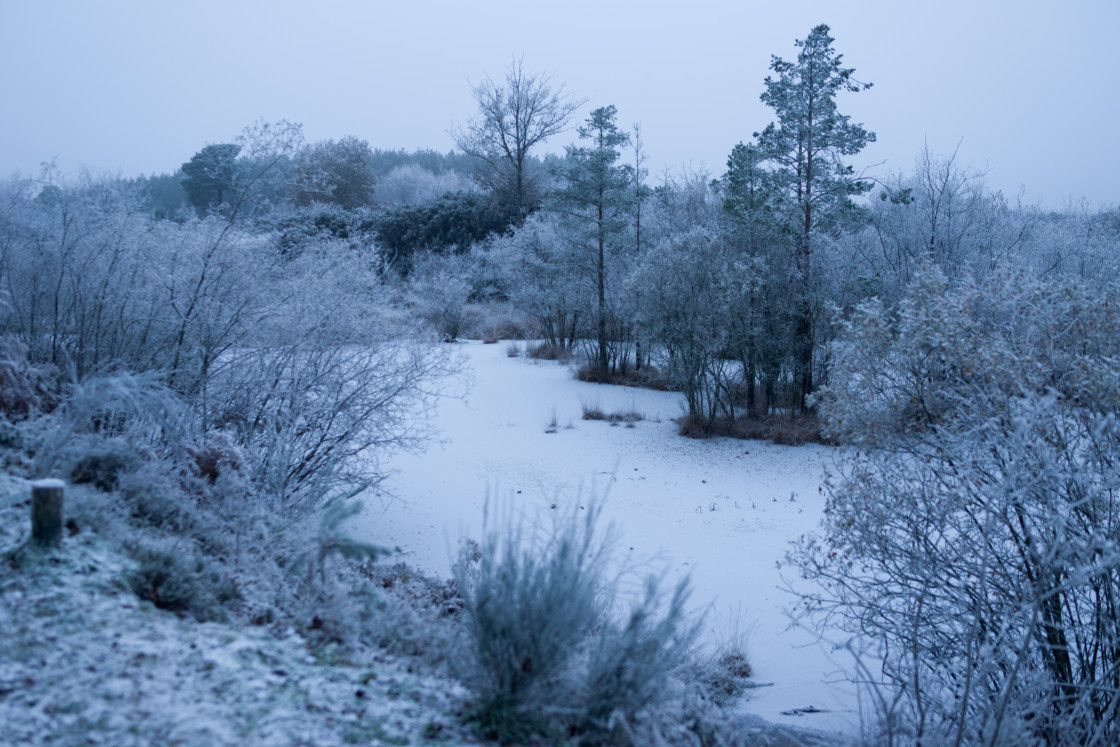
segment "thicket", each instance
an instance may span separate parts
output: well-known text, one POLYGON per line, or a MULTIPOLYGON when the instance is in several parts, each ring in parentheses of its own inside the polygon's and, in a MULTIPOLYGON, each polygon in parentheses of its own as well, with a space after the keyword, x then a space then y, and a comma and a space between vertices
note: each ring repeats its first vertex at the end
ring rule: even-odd
POLYGON ((657 740, 666 724, 655 708, 673 696, 680 698, 682 668, 691 660, 700 624, 686 610, 688 592, 687 578, 666 594, 658 577, 647 577, 635 598, 626 599, 617 580, 611 580, 610 536, 600 526, 600 509, 594 504, 561 517, 551 529, 502 516, 501 526, 489 524, 482 542, 465 545, 455 568, 455 579, 464 602, 467 678, 478 694, 472 715, 482 735, 505 742, 523 742, 538 736, 561 740, 578 734, 583 744, 611 743, 621 735, 657 740))
POLYGON ((342 591, 337 574, 350 574, 354 588, 361 588, 354 564, 332 564, 335 557, 376 558, 383 551, 345 535, 345 521, 355 509, 354 497, 379 484, 383 455, 422 444, 433 389, 456 370, 445 353, 389 305, 376 255, 335 236, 304 235, 299 253, 278 251, 276 234, 239 219, 238 206, 255 198, 240 192, 208 217, 178 223, 150 218, 126 185, 91 180, 61 189, 26 182, 6 184, 0 197, 0 275, 5 297, 0 316, 0 401, 7 468, 29 477, 60 476, 73 484, 72 513, 77 528, 91 527, 117 538, 139 562, 130 584, 141 597, 202 619, 286 620, 316 637, 347 642, 378 640, 391 615, 369 613, 384 603, 374 594, 342 591))
POLYGON ((899 305, 892 308, 875 299, 861 304, 844 321, 832 351, 832 383, 820 394, 820 411, 829 433, 854 447, 830 482, 822 533, 803 539, 790 559, 815 585, 803 592, 804 610, 817 620, 854 635, 849 644, 861 656, 878 711, 884 744, 1116 744, 1120 685, 1120 528, 1117 523, 1120 482, 1120 288, 1114 279, 1038 278, 1026 271, 998 268, 982 281, 965 278, 953 281, 929 263, 916 269, 899 305))

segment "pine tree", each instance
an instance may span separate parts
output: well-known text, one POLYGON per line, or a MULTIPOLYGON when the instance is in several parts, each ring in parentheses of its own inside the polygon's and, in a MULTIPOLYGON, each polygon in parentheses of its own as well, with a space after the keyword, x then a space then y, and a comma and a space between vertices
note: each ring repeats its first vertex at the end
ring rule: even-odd
MULTIPOLYGON (((765 258, 776 243, 772 201, 774 194, 772 175, 764 167, 765 153, 755 144, 746 145, 740 142, 732 150, 727 162, 727 171, 722 180, 723 208, 732 219, 732 236, 744 255, 750 259, 765 258)), ((764 303, 752 292, 745 297, 746 305, 736 318, 738 328, 732 331, 731 339, 741 361, 746 388, 746 405, 748 414, 756 414, 758 409, 756 389, 761 371, 775 371, 777 366, 763 366, 761 359, 760 331, 767 326, 773 328, 779 326, 762 319, 763 315, 773 315, 778 306, 764 303)), ((764 387, 769 391, 774 389, 772 381, 764 387)), ((771 283, 770 292, 775 292, 777 283, 771 283)))
POLYGON ((205 216, 210 208, 220 206, 230 198, 235 177, 237 157, 242 147, 236 144, 216 144, 204 147, 180 168, 184 176, 181 183, 184 191, 201 216, 205 216))
POLYGON ((607 296, 608 260, 612 246, 627 226, 634 198, 632 166, 618 164, 621 149, 630 143, 630 135, 619 130, 615 122, 616 108, 612 105, 594 110, 584 124, 577 129, 579 137, 586 145, 569 146, 563 175, 568 182, 554 197, 553 207, 574 224, 577 239, 592 255, 595 275, 597 334, 597 368, 600 375, 607 375, 609 367, 607 321, 608 315, 607 296))
POLYGON ((813 236, 853 206, 850 198, 870 189, 841 158, 858 154, 876 136, 837 111, 836 96, 842 91, 857 92, 871 87, 852 78, 855 69, 842 67, 842 55, 835 54, 828 25, 815 26, 806 40, 796 40, 799 50, 796 63, 774 56, 770 66, 776 77, 767 76, 761 100, 775 111, 777 120, 755 135, 762 150, 776 166, 774 173, 781 190, 794 240, 799 297, 796 303, 796 352, 794 370, 798 409, 804 409, 806 396, 813 390, 814 319, 813 296, 813 236))

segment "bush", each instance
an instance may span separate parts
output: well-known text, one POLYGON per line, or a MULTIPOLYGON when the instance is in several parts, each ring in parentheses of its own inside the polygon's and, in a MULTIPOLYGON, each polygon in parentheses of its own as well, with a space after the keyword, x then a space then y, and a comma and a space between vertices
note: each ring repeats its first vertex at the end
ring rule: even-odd
POLYGON ((466 306, 470 291, 469 283, 465 278, 465 264, 460 256, 442 257, 431 253, 414 257, 412 271, 408 280, 411 299, 420 314, 445 341, 455 341, 460 335, 466 316, 466 306))
POLYGON ((585 382, 644 388, 660 391, 673 391, 674 385, 656 366, 646 365, 639 369, 633 366, 626 366, 604 372, 590 362, 579 367, 576 372, 576 379, 585 382))
POLYGON ((582 415, 582 420, 592 420, 605 421, 613 424, 622 423, 632 424, 644 420, 644 416, 639 412, 633 409, 623 411, 607 412, 603 411, 598 403, 581 403, 582 415))
POLYGON ((463 597, 480 699, 476 717, 486 737, 507 741, 523 738, 522 729, 541 728, 536 718, 541 706, 555 699, 561 673, 572 664, 579 646, 603 616, 602 577, 606 550, 594 527, 598 511, 592 508, 583 518, 571 516, 553 536, 542 536, 537 527, 527 528, 520 522, 503 535, 491 528, 479 550, 477 562, 464 552, 455 568, 455 579, 463 597))
POLYGON ((647 579, 643 596, 618 623, 609 615, 614 602, 614 588, 605 581, 609 544, 597 531, 600 509, 592 504, 582 517, 578 511, 562 518, 550 534, 518 522, 501 532, 490 528, 482 545, 465 545, 454 571, 464 603, 469 656, 468 677, 479 695, 472 716, 484 736, 505 742, 526 740, 538 733, 555 737, 580 732, 590 742, 607 734, 619 718, 630 723, 667 693, 669 675, 686 660, 699 626, 689 624, 684 607, 689 594, 687 580, 680 583, 666 603, 656 578, 647 579))
POLYGON ((549 342, 543 342, 537 344, 528 346, 526 350, 526 355, 531 358, 543 360, 552 360, 564 362, 571 360, 575 355, 569 348, 549 342))
POLYGON ((12 420, 23 419, 33 412, 51 409, 56 401, 56 372, 49 367, 37 367, 30 364, 27 357, 28 348, 13 335, 0 335, 0 413, 12 420))
POLYGON ((802 608, 854 634, 852 648, 867 644, 869 659, 883 662, 873 681, 886 741, 1006 744, 1114 744, 1120 742, 1120 508, 1118 501, 1120 437, 1120 287, 1114 280, 1090 287, 1074 281, 1041 282, 1017 273, 997 272, 986 283, 950 285, 937 269, 921 269, 896 313, 870 302, 857 309, 833 350, 833 380, 819 404, 829 434, 855 445, 830 483, 822 535, 803 538, 791 559, 813 583, 802 608))
POLYGON ((90 484, 102 491, 108 492, 117 489, 122 474, 135 470, 139 463, 138 457, 125 448, 114 448, 110 442, 106 447, 93 449, 81 455, 70 470, 69 481, 74 484, 90 484))
POLYGON ((669 682, 669 675, 685 664, 699 631, 698 623, 689 624, 685 608, 689 593, 687 579, 677 585, 667 603, 663 599, 658 579, 649 576, 646 581, 643 598, 631 608, 623 624, 607 622, 598 633, 590 653, 587 677, 586 714, 589 728, 604 730, 610 728, 612 719, 624 718, 627 723, 633 723, 640 712, 661 698, 669 682))
POLYGON ((227 620, 230 603, 240 600, 240 593, 224 567, 182 545, 166 546, 139 544, 130 550, 140 565, 128 578, 133 592, 162 609, 188 614, 200 621, 215 620, 227 620))
POLYGON ((677 420, 678 434, 690 438, 703 439, 713 437, 727 437, 741 439, 769 440, 778 445, 800 446, 809 443, 834 443, 822 432, 817 414, 808 410, 800 414, 770 414, 762 416, 741 416, 734 419, 726 416, 710 418, 690 415, 683 416, 677 420))

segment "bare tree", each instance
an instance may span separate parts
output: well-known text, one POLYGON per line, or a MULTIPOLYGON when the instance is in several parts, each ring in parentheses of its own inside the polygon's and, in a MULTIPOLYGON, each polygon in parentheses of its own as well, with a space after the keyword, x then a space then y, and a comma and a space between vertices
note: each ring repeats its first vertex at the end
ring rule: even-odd
POLYGON ((476 177, 481 184, 499 193, 516 207, 520 223, 531 202, 531 181, 526 172, 526 160, 531 149, 548 138, 565 130, 571 117, 586 101, 565 93, 563 85, 553 86, 551 76, 525 73, 521 58, 516 58, 507 69, 503 85, 488 77, 472 89, 479 106, 479 116, 462 128, 454 128, 450 133, 459 149, 480 163, 476 177))

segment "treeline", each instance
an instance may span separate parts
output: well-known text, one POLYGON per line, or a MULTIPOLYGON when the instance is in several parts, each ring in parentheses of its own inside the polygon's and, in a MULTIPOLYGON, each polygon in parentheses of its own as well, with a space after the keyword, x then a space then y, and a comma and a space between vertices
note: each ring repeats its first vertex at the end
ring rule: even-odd
POLYGON ((220 218, 258 235, 289 259, 324 242, 345 242, 383 272, 407 278, 417 265, 442 282, 425 281, 422 304, 457 332, 467 302, 504 303, 533 318, 552 349, 570 352, 585 345, 591 378, 605 382, 657 367, 669 384, 685 393, 692 433, 735 432, 745 419, 813 413, 810 396, 829 379, 828 347, 837 313, 870 296, 896 303, 918 267, 932 262, 954 277, 982 278, 1004 264, 1030 265, 1036 273, 1091 275, 1111 267, 1118 222, 1116 210, 1095 213, 1081 206, 1050 212, 1010 201, 946 155, 922 152, 911 173, 857 174, 846 162, 876 137, 839 111, 838 98, 867 89, 837 55, 824 25, 799 44, 797 60, 775 59, 762 96, 775 120, 730 151, 725 173, 667 175, 656 187, 649 182, 640 128, 620 128, 614 106, 597 107, 578 127, 579 140, 560 157, 535 153, 546 139, 569 126, 582 103, 544 76, 528 74, 516 60, 501 81, 487 80, 474 88, 479 116, 453 132, 459 150, 449 154, 376 150, 355 136, 304 145, 298 124, 254 124, 236 142, 205 146, 174 175, 122 183, 132 205, 154 218, 178 221, 220 218), (283 143, 280 156, 258 151, 255 141, 283 143))
MULTIPOLYGON (((685 393, 691 433, 736 432, 743 420, 814 413, 811 396, 830 379, 828 346, 845 311, 868 297, 896 304, 918 268, 932 263, 953 277, 983 278, 1003 265, 1027 266, 1041 276, 1106 273, 1113 267, 1119 220, 1116 210, 1096 212, 1074 206, 1059 212, 1011 202, 947 156, 922 152, 912 172, 887 175, 858 173, 846 162, 876 137, 839 110, 839 98, 868 89, 836 54, 826 25, 798 43, 797 60, 774 59, 762 96, 775 119, 731 150, 724 174, 672 174, 651 186, 639 127, 623 129, 614 106, 598 107, 577 126, 578 138, 561 157, 536 154, 543 142, 569 125, 583 101, 515 61, 500 82, 488 79, 474 88, 478 116, 452 133, 460 150, 449 154, 376 150, 354 136, 305 145, 299 125, 256 123, 232 143, 207 145, 184 162, 177 174, 96 186, 116 196, 105 208, 149 216, 152 225, 200 221, 237 228, 290 261, 325 244, 344 243, 385 281, 405 278, 407 303, 427 308, 451 338, 461 330, 463 309, 470 302, 506 304, 533 319, 552 351, 587 353, 589 379, 615 381, 637 370, 660 370, 663 382, 685 393)), ((65 203, 64 192, 93 188, 28 183, 18 187, 44 209, 65 203)))

